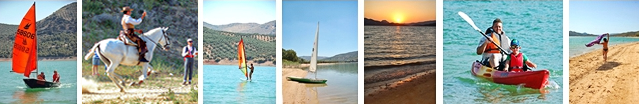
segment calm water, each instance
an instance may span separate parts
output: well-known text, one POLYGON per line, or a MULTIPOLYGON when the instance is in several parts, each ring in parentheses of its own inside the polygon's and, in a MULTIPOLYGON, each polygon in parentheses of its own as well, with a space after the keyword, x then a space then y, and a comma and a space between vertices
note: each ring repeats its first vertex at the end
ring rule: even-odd
POLYGON ((312 85, 306 87, 313 87, 316 89, 319 103, 332 104, 358 104, 358 80, 357 73, 358 75, 357 67, 357 63, 341 63, 343 64, 325 65, 321 65, 317 66, 317 75, 309 72, 306 77, 309 78, 313 78, 315 77, 323 79, 327 79, 326 85, 312 85))
POLYGON ((255 66, 253 77, 252 81, 245 81, 246 78, 236 65, 204 65, 203 69, 204 73, 204 77, 203 98, 204 103, 231 103, 254 104, 272 104, 276 103, 276 76, 275 67, 269 67, 255 66))
POLYGON ((429 63, 434 64, 436 56, 436 40, 435 35, 436 29, 432 26, 365 26, 365 67, 388 66, 394 66, 414 64, 418 64, 429 63))
POLYGON ((518 39, 522 47, 521 51, 527 54, 530 60, 538 65, 539 69, 548 69, 550 73, 549 81, 554 82, 559 86, 563 85, 562 79, 563 72, 562 57, 563 53, 562 49, 562 21, 563 15, 562 1, 482 1, 478 2, 472 1, 444 1, 444 45, 443 49, 444 71, 444 88, 443 97, 445 103, 562 103, 563 99, 563 93, 561 88, 546 88, 551 91, 546 94, 540 94, 537 90, 526 88, 517 89, 517 86, 496 84, 480 78, 473 76, 470 71, 472 62, 481 58, 481 56, 475 53, 479 39, 483 37, 461 18, 456 12, 462 11, 469 15, 480 29, 484 30, 492 25, 492 21, 496 18, 500 18, 503 22, 503 28, 507 35, 512 39, 518 39))
MULTIPOLYGON (((50 88, 42 89, 44 88, 32 89, 28 88, 22 79, 25 77, 21 74, 18 74, 9 72, 11 69, 11 62, 0 62, 0 67, 4 68, 4 71, 0 75, 6 79, 0 80, 0 89, 0 102, 7 103, 76 103, 77 99, 77 85, 76 79, 77 65, 76 61, 38 61, 38 67, 40 72, 44 72, 47 80, 52 80, 53 72, 54 70, 58 70, 58 72, 61 76, 60 81, 62 83, 60 87, 54 88, 50 88)), ((30 76, 34 77, 37 75, 32 75, 30 76)))
MULTIPOLYGON (((571 57, 583 54, 588 52, 594 50, 602 49, 604 47, 600 45, 595 45, 591 47, 586 47, 585 44, 590 42, 596 38, 596 36, 570 36, 569 39, 569 49, 570 57, 571 57)), ((609 42, 609 46, 613 46, 617 44, 620 44, 632 42, 638 42, 639 40, 639 38, 635 37, 610 37, 613 39, 609 42)))

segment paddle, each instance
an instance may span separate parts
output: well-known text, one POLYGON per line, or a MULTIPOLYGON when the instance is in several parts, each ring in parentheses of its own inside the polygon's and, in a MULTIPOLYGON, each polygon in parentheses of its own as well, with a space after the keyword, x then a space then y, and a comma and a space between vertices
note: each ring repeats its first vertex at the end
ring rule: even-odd
POLYGON ((483 35, 481 36, 483 36, 494 45, 504 54, 508 54, 507 51, 506 51, 500 47, 500 46, 490 39, 489 38, 489 37, 478 28, 473 21, 468 15, 463 12, 459 11, 461 12, 458 12, 458 16, 459 15, 469 24, 477 31, 483 35))

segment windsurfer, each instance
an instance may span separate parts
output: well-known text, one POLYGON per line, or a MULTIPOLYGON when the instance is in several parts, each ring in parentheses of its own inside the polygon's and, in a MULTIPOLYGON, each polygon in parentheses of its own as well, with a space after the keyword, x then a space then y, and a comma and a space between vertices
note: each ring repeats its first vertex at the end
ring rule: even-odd
MULTIPOLYGON (((497 46, 490 42, 492 41, 500 47, 509 47, 510 45, 510 39, 506 36, 502 30, 502 21, 498 18, 493 21, 492 27, 487 29, 486 34, 489 35, 489 38, 484 38, 483 36, 480 40, 479 44, 476 49, 476 54, 478 55, 482 55, 482 63, 484 63, 488 62, 488 64, 491 68, 495 68, 499 66, 500 62, 504 62, 504 54, 501 54, 501 50, 497 46)), ((499 71, 502 68, 498 68, 499 71)))
POLYGON ((249 65, 252 65, 248 68, 250 69, 249 80, 252 80, 252 75, 254 71, 254 67, 252 63, 249 65))
POLYGON ((143 32, 142 30, 135 29, 134 26, 140 24, 146 15, 146 13, 145 11, 139 19, 135 19, 131 17, 131 12, 133 9, 127 6, 128 7, 123 7, 123 10, 120 12, 124 13, 123 18, 122 16, 121 24, 124 30, 125 34, 131 41, 135 42, 138 46, 139 61, 142 62, 149 62, 145 57, 145 53, 148 52, 146 45, 146 42, 145 42, 138 36, 134 33, 136 32, 140 34, 144 33, 143 32))
POLYGON ((508 55, 506 59, 505 66, 508 69, 503 69, 507 71, 511 71, 518 72, 527 71, 526 67, 524 67, 525 65, 529 66, 533 68, 536 68, 536 64, 530 61, 524 53, 520 52, 521 47, 518 40, 514 39, 511 41, 511 45, 510 50, 513 52, 509 55, 508 55))
POLYGON ((183 48, 182 55, 184 58, 185 63, 184 64, 184 79, 182 84, 184 85, 191 84, 192 74, 193 68, 192 70, 194 58, 198 53, 196 48, 193 45, 193 40, 191 39, 187 39, 188 45, 183 48), (188 78, 188 82, 187 84, 187 80, 188 78))
POLYGON ((54 70, 53 78, 53 82, 56 83, 58 83, 60 78, 59 74, 58 74, 57 70, 54 70))

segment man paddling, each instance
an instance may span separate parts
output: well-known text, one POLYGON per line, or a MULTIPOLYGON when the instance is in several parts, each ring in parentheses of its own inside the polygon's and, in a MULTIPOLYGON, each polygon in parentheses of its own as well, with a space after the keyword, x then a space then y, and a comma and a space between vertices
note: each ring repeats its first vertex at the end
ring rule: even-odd
MULTIPOLYGON (((502 54, 500 49, 497 47, 509 47, 510 45, 510 39, 505 34, 502 30, 502 21, 498 18, 493 21, 492 27, 488 28, 485 34, 489 36, 489 38, 482 37, 480 40, 479 44, 476 49, 476 54, 478 55, 482 55, 482 63, 486 63, 487 62, 490 66, 491 68, 495 68, 499 66, 500 62, 504 62, 505 58, 504 54, 502 54), (493 42, 499 46, 495 45, 491 42, 493 42), (487 40, 491 40, 492 41, 487 41, 487 40)), ((502 68, 497 68, 498 70, 502 70, 502 68)), ((511 52, 506 52, 509 53, 511 52)))

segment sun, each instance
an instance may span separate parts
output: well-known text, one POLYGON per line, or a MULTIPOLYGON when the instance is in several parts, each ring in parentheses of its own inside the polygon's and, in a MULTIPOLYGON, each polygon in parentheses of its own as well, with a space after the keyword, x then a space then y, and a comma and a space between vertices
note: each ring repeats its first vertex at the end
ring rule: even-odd
POLYGON ((396 13, 393 17, 395 23, 402 23, 404 19, 404 16, 400 13, 396 13))

